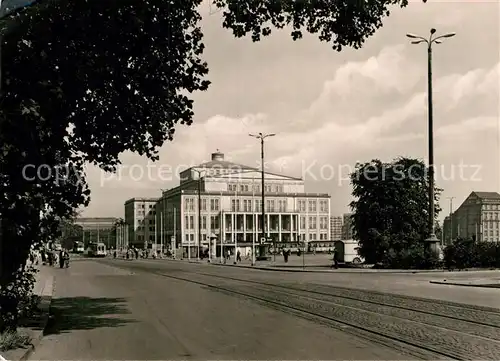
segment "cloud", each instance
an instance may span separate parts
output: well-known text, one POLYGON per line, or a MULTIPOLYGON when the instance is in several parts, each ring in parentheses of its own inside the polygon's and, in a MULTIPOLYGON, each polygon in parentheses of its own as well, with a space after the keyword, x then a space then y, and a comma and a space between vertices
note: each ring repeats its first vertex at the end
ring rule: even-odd
MULTIPOLYGON (((439 180, 439 185, 445 189, 444 195, 465 196, 472 190, 500 190, 499 97, 500 65, 497 54, 487 47, 480 54, 477 38, 493 40, 498 36, 485 34, 480 25, 485 22, 493 23, 493 19, 479 18, 473 14, 492 14, 484 5, 453 4, 424 5, 417 3, 385 23, 383 29, 358 52, 347 50, 339 54, 333 52, 315 39, 305 39, 301 42, 286 44, 282 57, 278 48, 287 36, 279 35, 255 46, 255 51, 245 50, 243 57, 239 51, 241 42, 227 38, 214 61, 210 63, 213 87, 196 100, 196 120, 191 127, 182 126, 177 129, 175 140, 162 146, 157 167, 169 167, 173 170, 179 165, 188 166, 208 161, 211 153, 218 149, 234 162, 257 166, 260 159, 260 143, 247 134, 257 132, 278 134, 265 142, 266 158, 272 169, 287 174, 300 176, 309 165, 317 181, 306 175, 306 186, 311 192, 324 191, 332 193, 332 213, 344 212, 349 201, 350 188, 344 178, 349 168, 357 162, 378 158, 389 160, 401 155, 427 159, 427 76, 425 48, 402 43, 406 30, 418 30, 434 23, 446 9, 454 10, 440 26, 443 31, 459 19, 465 19, 457 37, 436 49, 434 61, 434 107, 435 163, 448 167, 463 163, 481 166, 481 181, 439 180), (319 172, 326 167, 336 170, 333 179, 321 179, 319 172), (395 28, 393 24, 404 25, 405 29, 395 28), (434 5, 440 12, 430 12, 434 5)), ((159 189, 173 187, 178 183, 178 179, 151 179, 141 182, 125 177, 99 185, 99 172, 89 172, 89 179, 95 200, 87 212, 91 214, 102 212, 108 202, 116 205, 107 207, 123 212, 123 200, 136 196, 159 195, 159 189), (113 199, 105 202, 99 199, 113 195, 113 199)), ((148 166, 147 160, 126 152, 122 157, 124 164, 148 166)), ((207 32, 207 43, 212 36, 215 42, 219 33, 210 28, 207 32)))

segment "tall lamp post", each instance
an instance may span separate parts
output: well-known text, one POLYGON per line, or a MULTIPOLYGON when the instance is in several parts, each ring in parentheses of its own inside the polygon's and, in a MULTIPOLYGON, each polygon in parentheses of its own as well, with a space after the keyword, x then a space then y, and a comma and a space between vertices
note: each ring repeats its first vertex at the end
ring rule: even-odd
MULTIPOLYGON (((275 136, 274 132, 269 134, 257 133, 259 134, 249 134, 249 136, 253 137, 260 140, 261 146, 261 196, 262 206, 261 204, 262 226, 262 235, 261 239, 266 239, 266 230, 265 207, 265 172, 264 165, 265 167, 264 158, 264 141, 266 138, 275 136)), ((259 247, 259 255, 258 260, 266 260, 267 258, 265 255, 265 245, 262 243, 259 247)), ((276 252, 275 248, 273 251, 276 252)))
POLYGON ((450 211, 449 215, 450 219, 449 225, 450 231, 450 245, 453 240, 453 218, 452 220, 453 214, 453 199, 456 197, 447 197, 448 200, 449 198, 450 204, 450 211))
MULTIPOLYGON (((201 235, 201 180, 203 179, 201 171, 193 169, 193 171, 197 173, 198 175, 198 208, 197 206, 198 212, 198 229, 197 248, 197 258, 198 262, 200 259, 200 255, 201 235)), ((209 255, 210 253, 210 248, 209 250, 209 255)))
POLYGON ((429 237, 426 242, 432 252, 437 253, 438 251, 437 246, 439 242, 435 234, 435 224, 434 217, 435 213, 434 196, 434 158, 433 135, 433 113, 432 90, 432 48, 433 44, 441 44, 443 39, 453 37, 456 33, 447 33, 436 37, 436 29, 432 28, 428 38, 408 33, 406 36, 412 40, 411 43, 416 44, 424 43, 427 45, 428 57, 428 77, 427 81, 428 85, 428 142, 429 164, 429 237))

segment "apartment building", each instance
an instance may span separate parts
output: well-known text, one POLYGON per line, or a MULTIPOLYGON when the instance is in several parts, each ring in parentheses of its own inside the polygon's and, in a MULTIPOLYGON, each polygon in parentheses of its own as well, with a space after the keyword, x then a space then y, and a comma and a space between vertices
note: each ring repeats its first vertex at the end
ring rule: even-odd
POLYGON ((145 249, 150 248, 155 239, 155 232, 156 204, 159 198, 133 198, 126 201, 124 205, 125 211, 125 231, 127 239, 127 246, 145 249))
POLYGON ((342 230, 343 220, 342 216, 331 216, 330 219, 330 240, 333 241, 341 240, 342 238, 342 230))
POLYGON ((500 242, 500 194, 496 192, 481 192, 475 191, 471 193, 451 216, 446 217, 443 227, 444 231, 444 239, 450 241, 458 237, 473 238, 479 241, 492 242, 500 242))
POLYGON ((342 230, 342 235, 341 239, 353 239, 353 229, 352 218, 351 220, 352 213, 347 213, 343 215, 342 230))

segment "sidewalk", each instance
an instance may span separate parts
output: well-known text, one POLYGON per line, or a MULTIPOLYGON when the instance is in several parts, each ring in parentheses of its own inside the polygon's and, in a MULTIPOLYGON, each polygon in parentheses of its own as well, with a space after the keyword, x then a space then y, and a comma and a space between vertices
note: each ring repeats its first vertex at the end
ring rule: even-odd
POLYGON ((35 317, 27 322, 27 324, 23 325, 18 328, 19 331, 30 336, 32 341, 30 346, 26 348, 20 348, 4 352, 0 357, 0 361, 2 361, 2 355, 4 360, 13 361, 24 361, 28 359, 43 337, 43 333, 48 321, 49 317, 50 306, 54 292, 55 280, 51 267, 47 266, 39 266, 39 271, 36 276, 36 280, 33 291, 34 295, 40 296, 40 302, 38 306, 40 311, 35 317))

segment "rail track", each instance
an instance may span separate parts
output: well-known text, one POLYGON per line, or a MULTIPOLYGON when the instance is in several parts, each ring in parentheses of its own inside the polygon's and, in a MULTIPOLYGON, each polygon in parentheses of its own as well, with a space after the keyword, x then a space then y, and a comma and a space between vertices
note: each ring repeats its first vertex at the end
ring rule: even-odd
POLYGON ((188 272, 178 271, 167 274, 159 270, 139 268, 145 272, 180 281, 196 284, 215 291, 252 300, 268 307, 316 321, 320 323, 399 350, 404 353, 422 359, 484 360, 500 358, 500 310, 492 308, 435 300, 341 287, 336 287, 313 284, 299 285, 295 284, 283 285, 192 270, 188 272))

